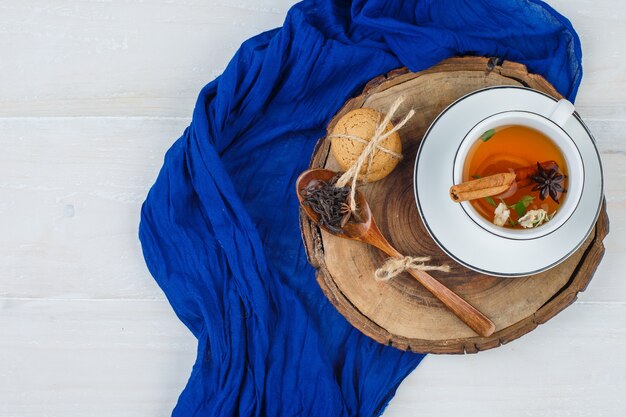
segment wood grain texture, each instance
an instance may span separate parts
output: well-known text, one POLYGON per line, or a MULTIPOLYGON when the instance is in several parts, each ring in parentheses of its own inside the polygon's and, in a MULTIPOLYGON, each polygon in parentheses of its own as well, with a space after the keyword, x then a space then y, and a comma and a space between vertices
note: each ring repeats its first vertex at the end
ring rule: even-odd
POLYGON ((191 371, 195 356, 195 339, 180 323, 165 300, 107 300, 103 301, 83 300, 48 300, 0 299, 0 327, 2 331, 0 341, 0 416, 60 416, 68 417, 103 416, 168 416, 191 371))
MULTIPOLYGON (((280 26, 289 7, 296 2, 288 0, 240 0, 233 2, 222 0, 182 0, 174 1, 152 0, 56 0, 27 0, 16 2, 4 0, 0 2, 0 47, 3 53, 0 63, 0 78, 3 82, 0 97, 0 115, 11 116, 189 116, 200 88, 221 73, 241 42, 258 33, 280 26)), ((626 3, 615 0, 597 2, 590 0, 552 0, 550 4, 569 18, 581 35, 584 54, 585 81, 581 87, 577 105, 583 115, 616 116, 623 118, 626 114, 626 79, 624 74, 626 50, 616 47, 615 39, 626 39, 626 27, 622 23, 626 10, 626 3)))
POLYGON ((0 153, 0 228, 2 235, 0 242, 0 297, 53 298, 164 298, 157 286, 149 279, 137 236, 140 208, 151 183, 155 180, 166 150, 188 125, 188 120, 158 120, 111 118, 0 119, 0 146, 4 151, 0 153))
POLYGON ((615 319, 620 315, 624 317, 624 303, 592 303, 578 302, 558 315, 545 326, 541 326, 513 343, 475 355, 429 355, 420 365, 400 386, 384 415, 385 417, 430 416, 440 417, 455 416, 500 417, 504 416, 563 417, 620 417, 626 408, 626 398, 623 394, 626 359, 621 351, 626 348, 624 318, 615 319))
MULTIPOLYGON (((195 356, 195 340, 172 313, 166 301, 136 300, 34 300, 15 299, 0 301, 0 327, 3 336, 0 340, 0 416, 39 417, 111 417, 167 417, 188 377, 195 356)), ((477 355, 430 355, 403 383, 385 413, 384 417, 431 416, 441 417, 461 414, 467 416, 498 417, 504 416, 602 416, 621 417, 626 403, 623 394, 623 376, 626 372, 626 357, 620 353, 626 346, 625 323, 614 319, 626 317, 626 304, 578 302, 544 326, 512 344, 477 355), (533 398, 519 398, 520 393, 533 398)))
MULTIPOLYGON (((189 375, 195 356, 195 342, 170 309, 144 265, 136 237, 139 206, 162 164, 163 154, 188 123, 199 89, 222 71, 241 42, 254 34, 280 26, 292 0, 55 0, 0 0, 0 277, 0 417, 156 417, 169 415, 189 375)), ((476 355, 429 356, 401 385, 384 416, 553 417, 623 417, 626 385, 624 355, 626 319, 626 141, 626 51, 619 42, 626 38, 625 1, 551 0, 550 4, 571 20, 582 38, 585 75, 575 104, 597 139, 606 175, 607 210, 611 219, 611 233, 605 238, 606 252, 594 279, 573 305, 541 327, 513 343, 476 355)))
POLYGON ((190 116, 199 90, 222 72, 229 60, 244 40, 259 33, 281 25, 292 1, 278 0, 260 2, 253 0, 225 1, 187 0, 183 1, 139 0, 86 1, 64 0, 51 2, 47 0, 30 0, 17 2, 0 1, 0 26, 2 54, 0 65, 1 94, 0 99, 0 115, 13 116, 139 116, 190 116))
MULTIPOLYGON (((384 112, 401 93, 405 98, 398 114, 403 115, 412 107, 417 113, 399 132, 403 140, 404 159, 387 178, 359 187, 385 235, 400 253, 416 256, 429 256, 436 265, 448 264, 452 267, 449 273, 433 271, 432 275, 492 320, 496 326, 496 332, 486 337, 479 337, 440 303, 434 296, 405 273, 384 284, 373 279, 374 271, 384 263, 385 255, 358 242, 337 238, 314 227, 306 216, 301 215, 302 230, 309 257, 318 270, 317 279, 324 292, 344 317, 367 335, 382 343, 404 350, 431 353, 473 353, 505 344, 531 331, 554 316, 574 301, 579 291, 583 291, 592 277, 604 253, 603 240, 608 231, 608 219, 604 208, 595 230, 575 254, 553 269, 533 276, 511 279, 492 277, 476 273, 452 261, 430 237, 417 212, 412 191, 413 166, 418 146, 427 128, 438 114, 456 99, 476 89, 494 85, 522 85, 537 89, 558 98, 562 98, 542 77, 528 73, 524 66, 506 61, 500 66, 492 67, 487 58, 451 58, 421 73, 412 73, 405 69, 399 69, 370 81, 361 95, 349 100, 328 125, 329 135, 337 120, 354 108, 369 107, 384 112)), ((329 150, 331 140, 322 137, 313 155, 310 167, 336 170, 337 164, 329 150)))

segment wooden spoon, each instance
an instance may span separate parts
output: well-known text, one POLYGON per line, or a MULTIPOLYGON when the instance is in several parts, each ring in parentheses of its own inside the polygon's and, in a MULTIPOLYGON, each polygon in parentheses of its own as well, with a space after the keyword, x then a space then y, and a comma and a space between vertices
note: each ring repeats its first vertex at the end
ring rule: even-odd
MULTIPOLYGON (((303 172, 296 181, 296 190, 300 204, 305 214, 316 224, 326 231, 337 237, 360 241, 371 245, 379 249, 391 257, 398 258, 404 257, 385 239, 375 222, 369 206, 362 193, 356 191, 356 201, 359 208, 359 214, 364 222, 358 223, 347 222, 341 230, 345 233, 340 234, 333 232, 323 225, 320 225, 320 216, 310 208, 304 205, 301 190, 314 181, 330 181, 337 173, 333 171, 324 169, 312 169, 303 172)), ((490 336, 495 330, 495 326, 492 321, 458 295, 425 272, 411 269, 406 271, 428 290, 459 318, 478 334, 485 337, 490 336)))

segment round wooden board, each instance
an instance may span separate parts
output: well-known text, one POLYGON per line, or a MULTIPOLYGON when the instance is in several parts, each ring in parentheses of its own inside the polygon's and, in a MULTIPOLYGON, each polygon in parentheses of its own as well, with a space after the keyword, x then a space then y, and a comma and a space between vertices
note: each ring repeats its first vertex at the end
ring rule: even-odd
MULTIPOLYGON (((425 71, 414 73, 400 69, 372 80, 361 95, 348 101, 329 124, 329 131, 343 114, 355 108, 368 107, 385 112, 400 93, 406 97, 397 114, 404 115, 410 107, 417 113, 401 131, 404 158, 392 174, 380 181, 361 187, 369 202, 382 232, 400 252, 409 255, 430 255, 434 264, 448 263, 452 268, 451 273, 431 273, 492 319, 497 331, 490 337, 479 337, 450 312, 436 299, 406 273, 387 283, 374 281, 373 273, 385 261, 385 256, 376 249, 357 242, 334 237, 320 230, 301 213, 301 229, 309 261, 317 270, 317 281, 330 301, 351 324, 378 342, 421 353, 472 353, 496 347, 517 338, 550 319, 576 299, 577 293, 585 289, 604 253, 603 239, 608 231, 608 220, 604 204, 595 229, 577 252, 562 264, 546 272, 528 277, 509 279, 481 275, 456 263, 442 252, 427 233, 418 214, 413 194, 413 167, 418 146, 428 126, 444 108, 463 95, 480 88, 496 85, 513 85, 530 87, 558 98, 562 98, 551 85, 540 76, 528 73, 525 66, 510 62, 499 63, 493 59, 474 57, 448 59, 425 71)), ((324 167, 337 170, 337 164, 330 152, 330 141, 323 137, 317 144, 311 163, 312 168, 324 167)))

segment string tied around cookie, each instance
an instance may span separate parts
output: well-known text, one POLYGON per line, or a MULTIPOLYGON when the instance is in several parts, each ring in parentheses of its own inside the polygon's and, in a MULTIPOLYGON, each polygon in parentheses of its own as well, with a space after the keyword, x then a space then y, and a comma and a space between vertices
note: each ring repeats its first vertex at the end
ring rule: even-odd
MULTIPOLYGON (((368 161, 368 167, 371 166, 375 150, 380 150, 400 157, 402 156, 381 146, 381 142, 397 131, 402 128, 415 113, 412 108, 403 119, 391 129, 385 132, 387 126, 403 101, 405 97, 401 96, 396 99, 383 119, 377 126, 373 135, 353 165, 345 172, 341 176, 336 183, 336 187, 342 187, 351 182, 350 200, 350 211, 356 212, 356 198, 355 200, 357 181, 358 177, 366 161, 368 161)), ((360 138, 361 143, 366 141, 360 138)))
POLYGON ((447 265, 429 265, 425 263, 431 261, 431 257, 417 257, 405 256, 401 258, 389 258, 384 265, 376 270, 374 276, 377 281, 386 282, 406 271, 411 269, 423 271, 436 271, 449 272, 451 268, 447 265))
MULTIPOLYGON (((358 136, 347 134, 334 133, 328 137, 331 139, 338 138, 349 139, 367 146, 370 142, 358 136)), ((396 159, 402 159, 403 155, 400 153, 391 150, 383 146, 378 142, 375 147, 377 151, 380 151, 389 155, 396 159)), ((366 180, 369 172, 368 172, 365 175, 366 180)), ((369 166, 367 170, 369 171, 369 166)))

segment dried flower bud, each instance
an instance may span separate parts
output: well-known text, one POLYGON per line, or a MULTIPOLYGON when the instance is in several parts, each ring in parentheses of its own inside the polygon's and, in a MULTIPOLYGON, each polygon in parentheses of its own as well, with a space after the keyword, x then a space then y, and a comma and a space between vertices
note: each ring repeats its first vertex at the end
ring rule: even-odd
POLYGON ((502 226, 506 223, 509 218, 510 214, 510 210, 508 209, 507 205, 501 202, 496 208, 494 212, 494 218, 493 223, 498 226, 502 226))
POLYGON ((550 220, 551 216, 549 216, 546 210, 542 209, 532 210, 528 211, 525 215, 518 220, 518 222, 522 227, 527 228, 532 228, 537 227, 546 222, 550 220))

